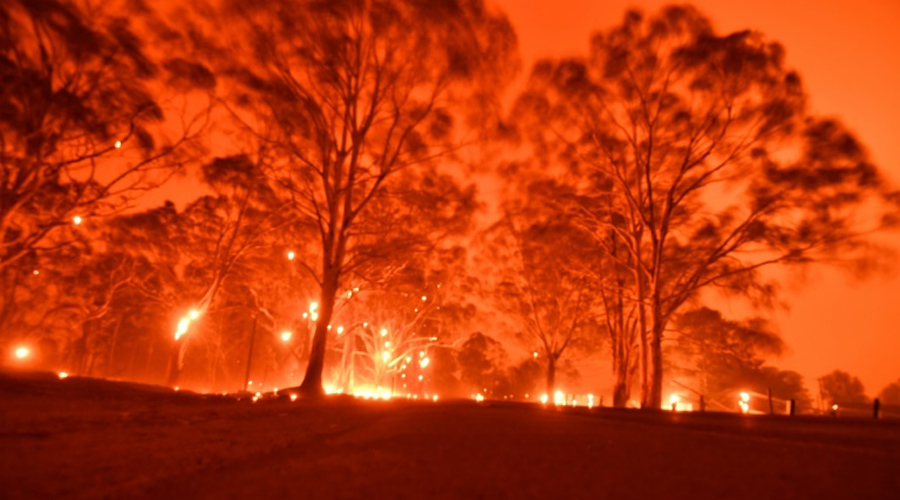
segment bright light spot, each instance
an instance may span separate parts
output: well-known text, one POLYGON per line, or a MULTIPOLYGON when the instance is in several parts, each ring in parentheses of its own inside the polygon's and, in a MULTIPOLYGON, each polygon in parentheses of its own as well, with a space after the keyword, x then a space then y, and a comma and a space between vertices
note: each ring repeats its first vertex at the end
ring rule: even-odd
POLYGON ((179 322, 175 334, 175 340, 178 341, 183 335, 187 333, 188 327, 190 322, 190 318, 184 317, 179 322))
POLYGON ((82 217, 75 215, 72 220, 74 225, 80 225, 83 221, 82 217))
POLYGON ((352 298, 352 296, 353 292, 351 291, 347 291, 347 297, 348 299, 352 298))
POLYGON ((382 337, 387 336, 388 332, 388 330, 384 328, 383 327, 380 331, 380 334, 382 337))
POLYGON ((311 302, 309 306, 309 311, 310 313, 314 313, 318 308, 318 303, 316 302, 311 302))
POLYGON ((357 287, 355 287, 352 289, 353 293, 357 293, 359 292, 359 288, 357 287))
POLYGON ((364 322, 363 325, 364 328, 367 328, 368 327, 368 323, 366 322, 364 322))
POLYGON ((318 319, 318 315, 316 312, 312 312, 314 313, 311 313, 310 317, 313 322, 316 322, 318 319))
POLYGON ((298 396, 296 394, 292 394, 290 395, 290 399, 293 403, 293 401, 296 401, 298 396))
POLYGON ((425 357, 425 351, 421 351, 420 350, 419 355, 420 358, 425 357))
POLYGON ((422 377, 424 376, 420 374, 418 377, 418 380, 421 381, 422 381, 424 377, 422 377))
POLYGON ((565 403, 565 394, 561 391, 556 391, 554 395, 554 404, 557 405, 564 405, 565 403))
POLYGON ((588 406, 589 408, 593 408, 594 404, 594 395, 592 394, 588 394, 588 406))
POLYGON ((533 353, 533 358, 536 359, 538 358, 538 353, 539 352, 535 351, 533 353))
POLYGON ((411 356, 407 356, 405 360, 407 362, 405 363, 410 363, 412 359, 411 356))
POLYGON ((253 381, 248 381, 248 386, 253 384, 253 381))
POLYGON ((33 274, 35 275, 39 275, 40 273, 40 271, 35 269, 34 271, 33 269, 33 274))
POLYGON ((67 372, 62 371, 58 373, 59 380, 60 379, 64 379, 68 377, 69 376, 67 372))
POLYGON ((740 395, 740 397, 741 401, 745 402, 749 402, 750 398, 750 397, 749 393, 745 392, 741 392, 740 395))
POLYGON ((835 411, 837 411, 839 407, 837 404, 833 404, 832 406, 832 410, 835 411))
POLYGON ((176 386, 173 388, 175 392, 178 392, 179 391, 179 387, 177 386, 176 386))
POLYGON ((276 386, 274 389, 273 387, 273 392, 277 394, 278 390, 278 389, 276 386))
POLYGON ((335 389, 334 386, 330 385, 324 385, 323 388, 324 392, 329 395, 335 393, 335 389))
POLYGON ((343 334, 344 330, 344 327, 342 326, 338 326, 337 330, 337 334, 339 335, 343 334))
POLYGON ((259 398, 259 396, 253 396, 252 401, 255 403, 259 398))
POLYGON ((420 367, 424 369, 425 368, 429 365, 430 360, 429 358, 425 358, 420 361, 420 367))
POLYGON ((669 403, 671 404, 669 405, 678 403, 680 400, 680 396, 677 394, 672 394, 669 399, 669 403))
POLYGON ((540 400, 542 404, 546 404, 548 402, 549 398, 547 394, 542 394, 540 398, 540 400))
POLYGON ((307 312, 303 312, 302 315, 302 316, 305 320, 308 316, 308 313, 307 312))
POLYGON ((390 353, 386 351, 382 353, 382 358, 385 363, 387 363, 388 362, 390 357, 390 353))
POLYGON ((390 347, 390 341, 385 341, 384 346, 385 348, 390 347))
POLYGON ((195 309, 194 309, 189 312, 189 316, 191 320, 196 320, 199 316, 199 311, 198 311, 195 309))
POLYGON ((433 395, 432 400, 433 402, 437 402, 439 398, 438 395, 433 395))
POLYGON ((296 256, 295 252, 291 251, 289 251, 288 250, 287 255, 288 260, 294 260, 296 256))
POLYGON ((289 331, 285 331, 281 333, 281 338, 283 342, 288 342, 291 338, 292 334, 293 333, 289 331))
POLYGON ((421 300, 424 301, 422 302, 427 301, 427 296, 423 295, 421 298, 421 300))
POLYGON ((122 142, 118 140, 117 140, 114 145, 116 149, 118 149, 122 147, 122 142))
POLYGON ((30 350, 29 348, 24 346, 20 346, 15 349, 14 354, 17 359, 24 359, 30 356, 30 350))
POLYGON ((478 402, 480 402, 484 401, 484 397, 481 393, 477 393, 475 396, 475 400, 478 402))

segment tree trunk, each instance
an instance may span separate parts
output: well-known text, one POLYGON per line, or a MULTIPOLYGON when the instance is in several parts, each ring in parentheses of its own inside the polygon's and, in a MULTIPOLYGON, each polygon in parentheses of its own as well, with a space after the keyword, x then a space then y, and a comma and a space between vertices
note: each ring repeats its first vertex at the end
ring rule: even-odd
POLYGON ((335 268, 325 270, 321 291, 318 320, 316 325, 311 348, 309 360, 303 381, 298 390, 307 397, 319 398, 324 396, 324 391, 322 378, 327 344, 328 326, 332 319, 337 290, 339 274, 335 268))
POLYGON ((621 352, 617 361, 614 361, 614 386, 613 403, 614 407, 619 408, 625 407, 630 399, 631 383, 631 373, 629 359, 621 352))
POLYGON ((663 364, 661 344, 664 328, 659 297, 658 293, 654 288, 652 296, 651 311, 652 320, 649 343, 650 365, 650 379, 649 392, 646 399, 646 407, 658 409, 662 407, 662 392, 663 364))
POLYGON ((546 387, 548 399, 553 402, 555 393, 556 365, 557 361, 557 356, 553 354, 548 353, 548 360, 546 378, 546 387))

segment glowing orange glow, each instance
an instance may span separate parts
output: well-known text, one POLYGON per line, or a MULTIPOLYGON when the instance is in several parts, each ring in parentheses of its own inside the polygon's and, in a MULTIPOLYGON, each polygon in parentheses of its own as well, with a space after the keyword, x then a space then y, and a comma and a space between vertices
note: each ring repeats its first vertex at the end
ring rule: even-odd
POLYGON ((422 302, 427 301, 427 296, 423 295, 421 298, 421 300, 424 301, 422 302))
POLYGON ((291 394, 290 396, 290 400, 293 402, 297 400, 298 397, 297 394, 291 394))
POLYGON ((295 259, 295 252, 291 251, 289 251, 288 250, 287 255, 288 260, 292 260, 291 261, 295 259))
POLYGON ((343 334, 344 330, 344 327, 342 326, 338 326, 337 330, 337 334, 339 335, 343 334))
POLYGON ((748 392, 742 392, 741 391, 740 396, 741 401, 745 402, 749 402, 750 398, 750 396, 748 392))
POLYGON ((318 319, 318 313, 314 312, 313 311, 310 315, 310 319, 314 322, 316 322, 318 319))
POLYGON ((17 359, 21 360, 25 359, 29 357, 31 352, 29 348, 24 346, 19 346, 14 350, 14 355, 17 359))
POLYGON ((292 336, 292 332, 290 331, 285 331, 281 333, 281 340, 284 342, 289 342, 292 336))
POLYGON ((388 332, 388 330, 384 328, 383 327, 380 331, 380 334, 382 337, 387 336, 388 332))
POLYGON ((555 392, 554 397, 554 404, 557 405, 564 405, 565 403, 565 395, 561 390, 560 392, 559 390, 555 392))
POLYGON ((33 270, 33 274, 35 275, 39 275, 40 273, 40 271, 38 270, 33 270))
POLYGON ((832 406, 832 410, 835 411, 837 411, 839 407, 837 404, 833 404, 832 406))
POLYGON ((547 394, 542 394, 540 398, 540 400, 542 404, 546 404, 549 400, 549 398, 547 394))
POLYGON ((420 367, 424 369, 425 368, 429 365, 430 359, 426 357, 420 361, 420 367))
POLYGON ((177 386, 176 386, 172 389, 176 392, 180 391, 179 390, 179 387, 177 386))
POLYGON ((484 396, 480 393, 476 393, 475 398, 474 398, 477 402, 481 402, 484 401, 484 396))
POLYGON ((388 362, 390 357, 390 353, 386 351, 382 353, 382 358, 385 363, 387 363, 388 362))
POLYGON ((62 371, 58 373, 58 378, 60 379, 64 379, 68 377, 68 373, 64 371, 62 371))
POLYGON ((319 306, 317 302, 311 302, 309 306, 309 312, 311 313, 315 313, 313 312, 317 311, 318 307, 319 306))
POLYGON ((190 319, 187 317, 183 317, 179 322, 176 329, 175 336, 175 340, 178 341, 181 337, 187 333, 190 322, 190 319))
POLYGON ((78 225, 80 225, 83 221, 82 217, 81 217, 77 215, 72 218, 73 224, 78 225))
POLYGON ((114 145, 115 148, 118 149, 122 147, 122 142, 118 140, 117 140, 114 145))
POLYGON ((189 318, 192 320, 196 320, 199 316, 199 311, 198 311, 195 309, 194 309, 189 312, 189 318))

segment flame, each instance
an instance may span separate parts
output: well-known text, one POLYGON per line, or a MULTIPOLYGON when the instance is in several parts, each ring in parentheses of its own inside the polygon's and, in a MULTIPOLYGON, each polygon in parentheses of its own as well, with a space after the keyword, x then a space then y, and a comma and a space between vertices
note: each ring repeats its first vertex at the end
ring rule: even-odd
POLYGON ((20 346, 15 349, 14 354, 16 358, 21 360, 26 358, 30 356, 30 350, 28 347, 24 346, 20 346))
POLYGON ((68 373, 63 371, 62 371, 58 373, 59 380, 60 379, 64 379, 68 377, 68 373))

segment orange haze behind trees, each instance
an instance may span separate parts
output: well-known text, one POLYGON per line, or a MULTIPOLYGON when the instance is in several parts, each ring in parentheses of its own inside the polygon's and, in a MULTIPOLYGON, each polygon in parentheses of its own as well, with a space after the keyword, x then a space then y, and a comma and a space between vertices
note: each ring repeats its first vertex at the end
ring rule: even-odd
MULTIPOLYGON (((710 18, 719 33, 752 28, 785 45, 788 65, 799 71, 809 95, 813 113, 839 117, 862 139, 875 162, 894 185, 900 185, 900 90, 900 36, 896 28, 900 23, 900 3, 895 0, 728 0, 698 0, 691 2, 710 18)), ((782 368, 796 370, 807 376, 807 386, 814 395, 817 391, 814 379, 838 367, 860 377, 871 397, 900 375, 900 281, 896 272, 859 282, 832 269, 816 265, 802 283, 784 283, 782 300, 791 306, 774 312, 774 320, 790 349, 784 357, 773 362, 782 368)), ((517 31, 523 63, 518 85, 509 90, 516 93, 536 59, 585 53, 591 33, 619 23, 627 9, 635 6, 650 13, 672 2, 661 0, 493 0, 507 13, 517 31)), ((144 208, 172 198, 179 206, 200 194, 203 188, 199 180, 190 175, 174 179, 158 192, 148 194, 141 204, 144 208)), ((880 238, 900 248, 899 235, 885 235, 880 238)), ((728 314, 741 314, 727 304, 716 304, 728 314)), ((490 186, 483 186, 482 193, 494 191, 490 186)))

